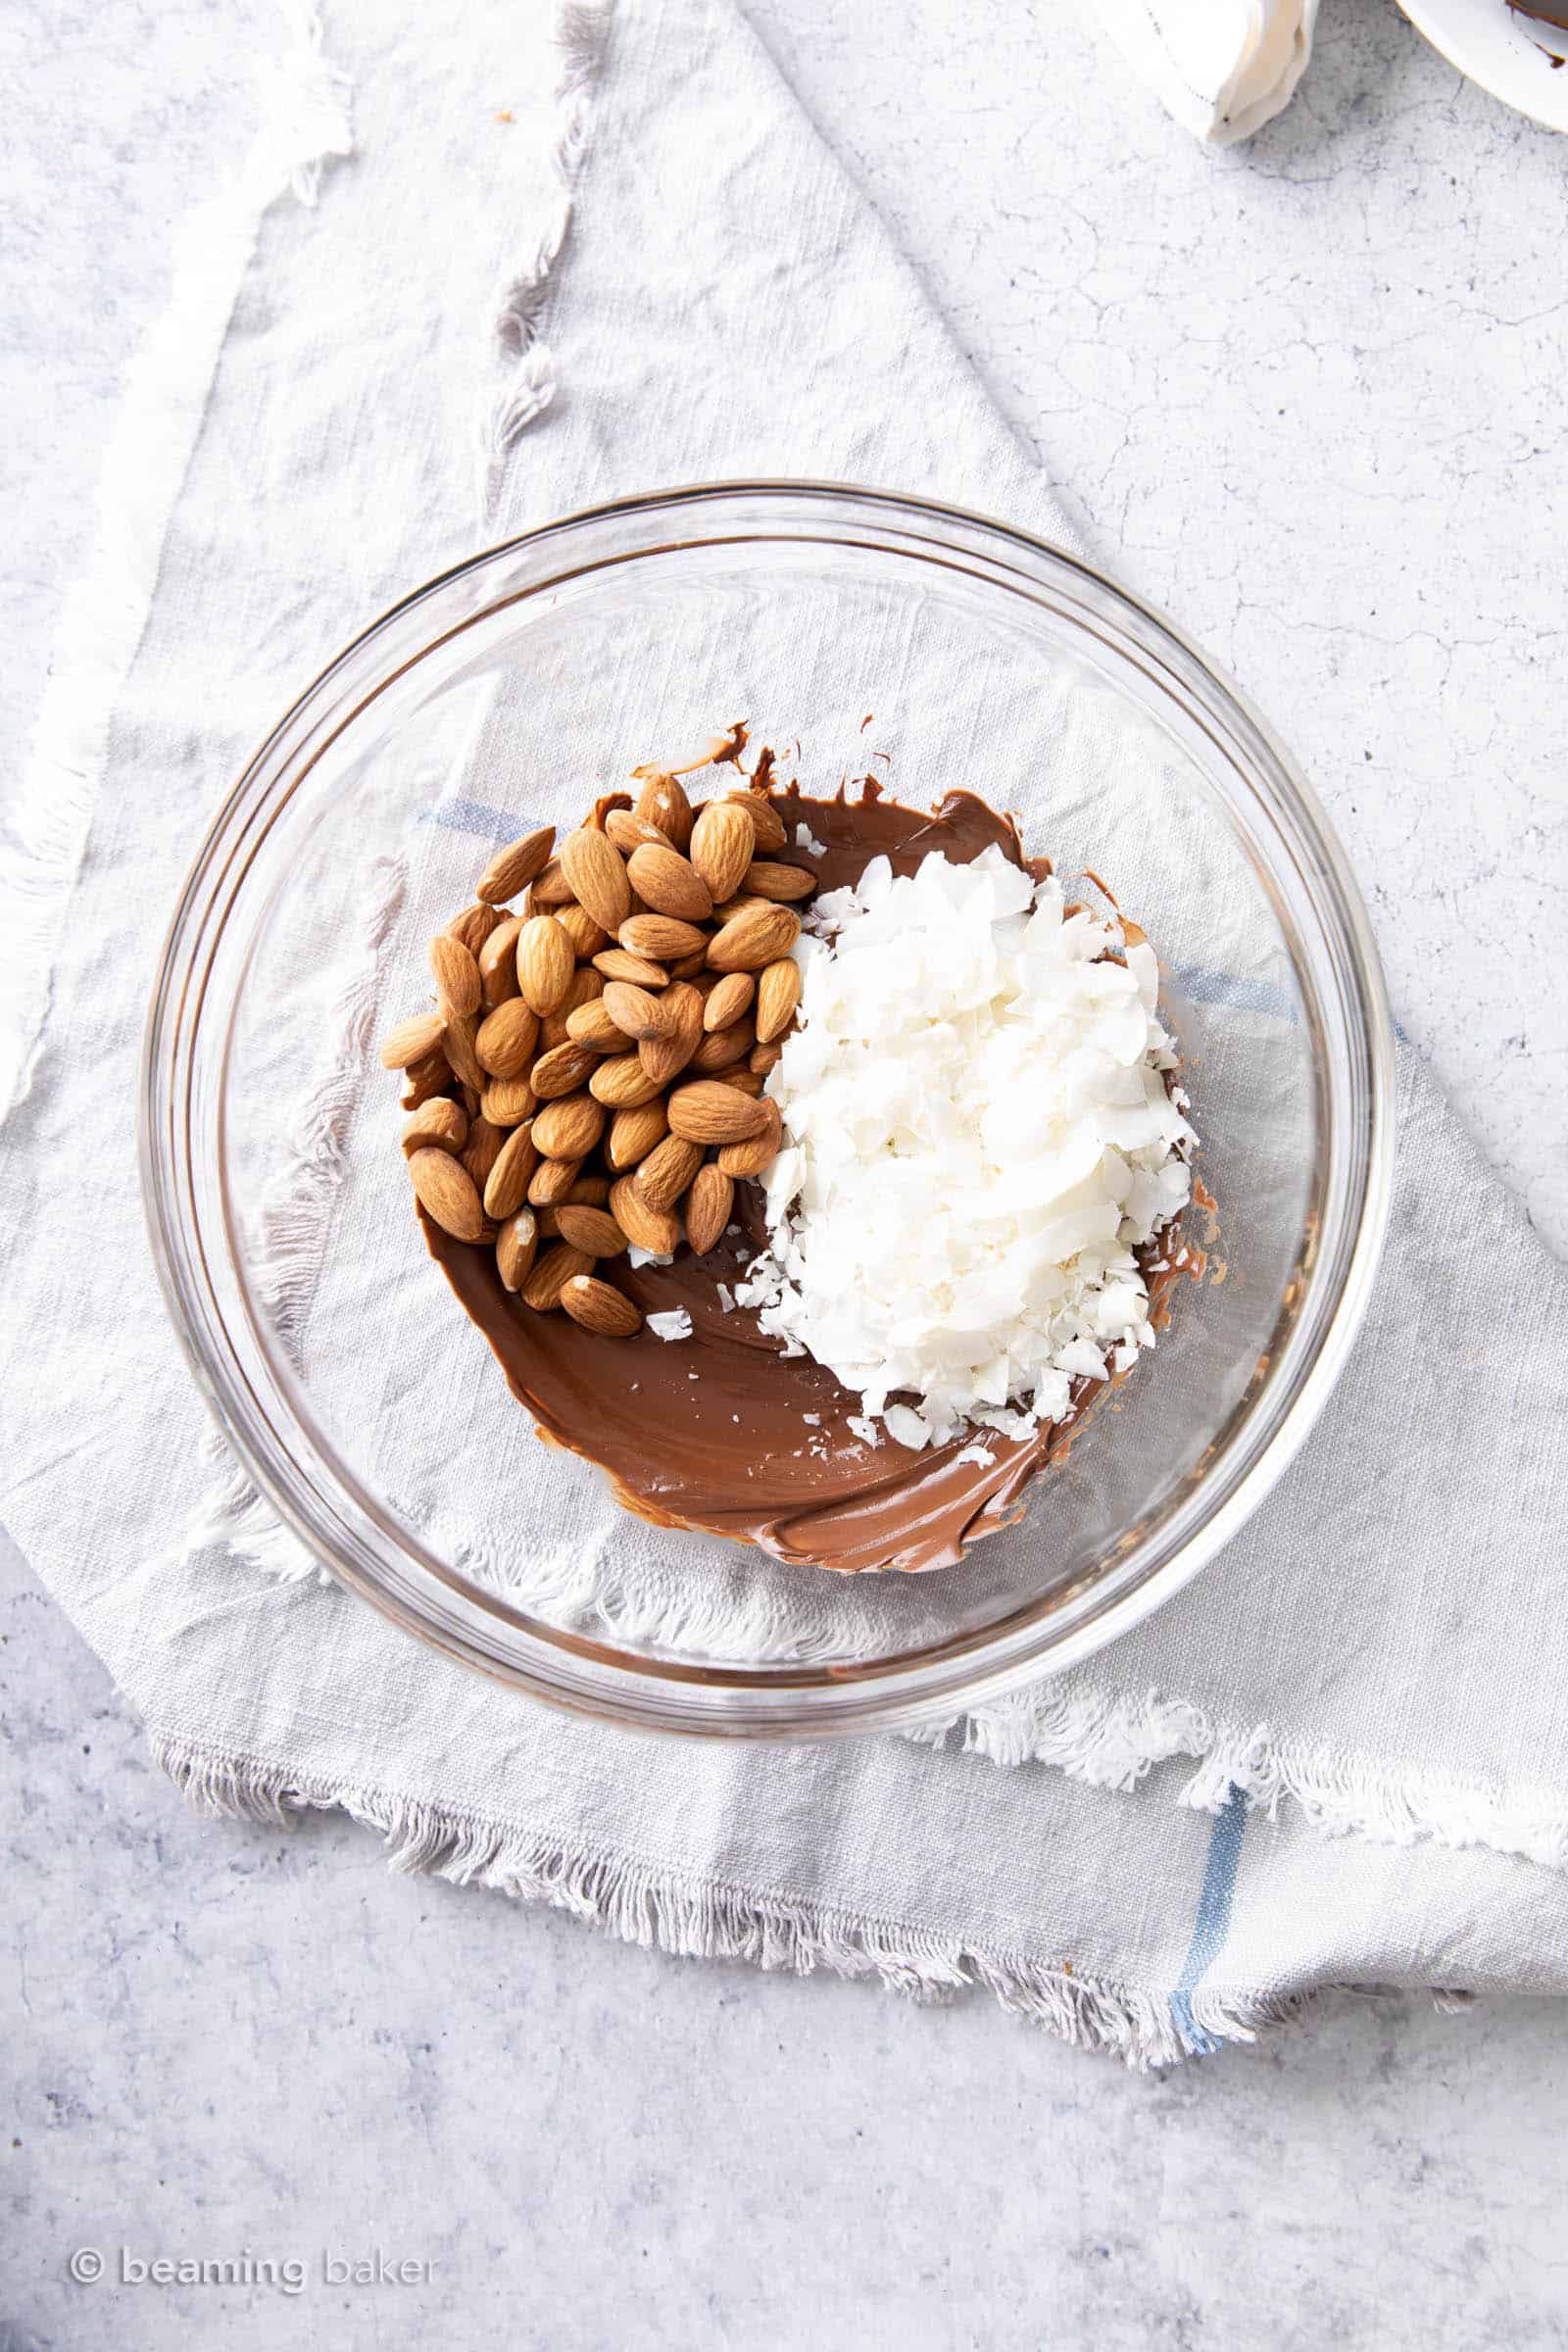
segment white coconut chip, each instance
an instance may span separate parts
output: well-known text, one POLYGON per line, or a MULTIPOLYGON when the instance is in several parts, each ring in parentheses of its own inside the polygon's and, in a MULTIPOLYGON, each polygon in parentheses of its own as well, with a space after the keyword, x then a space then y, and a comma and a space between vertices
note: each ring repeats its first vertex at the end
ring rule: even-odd
POLYGON ((1066 1415, 1074 1379, 1104 1380, 1154 1342, 1148 1291, 1133 1253, 1186 1206, 1195 1135, 1166 1086, 1175 1051, 1157 1017, 1158 962, 1142 942, 1119 960, 1120 932, 1081 908, 1069 917, 1054 878, 1040 884, 992 848, 968 865, 930 855, 911 877, 894 877, 886 858, 873 859, 855 888, 818 896, 795 953, 804 976, 800 1019, 767 1082, 784 1117, 784 1145, 764 1180, 770 1245, 734 1295, 792 1354, 806 1350, 859 1396, 864 1411, 848 1426, 868 1445, 878 1427, 908 1447, 945 1444, 971 1421, 1016 1438, 1066 1415))
POLYGON ((663 1342, 683 1341, 691 1337, 693 1328, 690 1312, 682 1306, 649 1314, 646 1319, 648 1329, 663 1342))

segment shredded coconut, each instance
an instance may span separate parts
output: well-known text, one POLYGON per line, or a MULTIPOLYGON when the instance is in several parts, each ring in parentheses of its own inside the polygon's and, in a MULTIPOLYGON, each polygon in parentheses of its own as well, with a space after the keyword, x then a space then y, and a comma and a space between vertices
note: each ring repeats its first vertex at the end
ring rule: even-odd
POLYGON ((666 1342, 683 1341, 691 1337, 693 1326, 689 1311, 682 1306, 671 1309, 653 1313, 646 1316, 647 1326, 660 1340, 666 1342))
POLYGON ((970 1420, 1014 1438, 1065 1416, 1075 1378, 1105 1379, 1154 1343, 1147 1289, 1133 1253, 1186 1206, 1195 1135, 1167 1088, 1175 1051, 1156 1015, 1158 962, 1144 942, 1121 949, 1121 932, 1080 908, 1069 915, 1054 877, 1039 884, 992 848, 968 866, 929 855, 912 877, 893 877, 887 858, 873 859, 856 887, 818 896, 795 953, 804 972, 800 1020, 767 1083, 782 1111, 786 1140, 765 1180, 769 1245, 734 1295, 790 1352, 808 1351, 860 1396, 864 1412, 848 1426, 868 1445, 885 1433, 907 1447, 948 1442, 970 1420))

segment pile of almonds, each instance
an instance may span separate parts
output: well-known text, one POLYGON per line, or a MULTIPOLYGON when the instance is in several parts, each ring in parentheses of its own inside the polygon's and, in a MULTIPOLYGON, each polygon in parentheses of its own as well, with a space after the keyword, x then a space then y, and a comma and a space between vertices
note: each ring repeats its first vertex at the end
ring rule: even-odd
POLYGON ((382 1043, 382 1063, 405 1074, 403 1146, 417 1200, 434 1223, 459 1242, 493 1247, 502 1282, 531 1310, 563 1309, 588 1331, 629 1338, 641 1325, 639 1308, 607 1275, 627 1248, 667 1255, 684 1239, 699 1255, 712 1249, 730 1222, 736 1179, 761 1176, 781 1145, 780 1113, 761 1091, 800 1003, 800 972, 790 954, 802 926, 794 907, 817 888, 813 872, 785 858, 786 829, 764 787, 741 786, 693 809, 677 772, 639 768, 640 797, 612 796, 556 849, 555 827, 542 827, 500 851, 477 882, 476 901, 429 944, 437 1005, 399 1024, 382 1043), (508 903, 526 891, 520 914, 508 903))

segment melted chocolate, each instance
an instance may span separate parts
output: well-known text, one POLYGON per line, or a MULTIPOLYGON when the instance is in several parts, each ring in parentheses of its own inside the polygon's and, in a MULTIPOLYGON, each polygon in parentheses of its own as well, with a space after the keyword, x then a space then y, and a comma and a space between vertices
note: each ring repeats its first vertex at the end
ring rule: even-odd
MULTIPOLYGON (((809 1357, 787 1357, 747 1309, 721 1310, 716 1284, 736 1285, 766 1238, 760 1186, 738 1185, 735 1219, 743 1227, 699 1260, 683 1245, 671 1265, 606 1269, 646 1314, 684 1306, 694 1326, 689 1342, 665 1343, 645 1329, 628 1342, 600 1339, 562 1314, 528 1311, 501 1286, 492 1250, 456 1243, 421 1216, 429 1249, 542 1437, 603 1465, 622 1505, 655 1524, 699 1529, 759 1544, 781 1559, 848 1572, 874 1569, 923 1570, 956 1563, 969 1544, 1019 1516, 1023 1490, 1046 1462, 1059 1455, 1107 1382, 1077 1382, 1069 1418, 1021 1442, 989 1430, 968 1431, 945 1446, 912 1453, 887 1438, 872 1451, 846 1427, 860 1400, 809 1357), (957 1459, 978 1438, 996 1458, 989 1464, 957 1459)), ((826 853, 812 859, 824 890, 853 883, 877 854, 907 874, 932 851, 966 863, 992 844, 1041 877, 1050 864, 1025 859, 1014 825, 968 793, 953 793, 929 816, 883 799, 868 779, 859 800, 823 802, 781 791, 772 797, 791 833, 803 821, 826 853)), ((1162 1318, 1170 1272, 1148 1276, 1162 1318)))

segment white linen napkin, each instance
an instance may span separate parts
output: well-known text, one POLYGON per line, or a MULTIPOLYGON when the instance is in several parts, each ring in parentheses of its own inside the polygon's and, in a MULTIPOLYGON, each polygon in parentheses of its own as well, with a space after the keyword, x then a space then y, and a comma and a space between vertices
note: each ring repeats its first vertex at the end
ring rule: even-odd
MULTIPOLYGON (((975 1984, 1060 2032, 1151 2064, 1250 2034, 1322 1984, 1382 1981, 1453 1989, 1568 1987, 1568 1743, 1562 1709, 1566 1381, 1555 1342, 1568 1283, 1468 1147, 1413 1055, 1400 1062, 1404 1153, 1394 1238, 1369 1325, 1312 1444, 1242 1539, 1164 1613, 1083 1670, 917 1744, 894 1739, 761 1750, 637 1740, 526 1705, 413 1643, 331 1584, 261 1571, 292 1564, 287 1540, 213 1475, 201 1410, 164 1318, 142 1241, 130 1122, 141 1016, 164 915, 215 799, 269 717, 370 612, 500 529, 658 480, 790 471, 926 489, 1063 537, 1051 490, 1013 443, 883 236, 724 0, 568 11, 563 86, 539 27, 482 0, 446 35, 403 0, 335 16, 331 45, 355 82, 360 156, 327 177, 317 213, 279 208, 224 282, 208 248, 175 298, 227 338, 214 381, 183 384, 164 529, 110 533, 60 662, 75 752, 46 736, 23 810, 30 848, 15 908, 51 982, 24 1004, 24 1090, 3 1130, 6 1437, 0 1514, 142 1712, 167 1768, 203 1800, 270 1819, 299 1804, 341 1805, 385 1832, 396 1861, 565 1905, 616 1933, 682 1950, 869 1974, 920 1994, 975 1984), (500 317, 487 373, 474 364, 473 319, 500 317), (114 662, 93 622, 115 619, 114 662)), ((393 1003, 409 959, 381 910, 352 950, 393 1003)), ((323 1298, 300 1339, 364 1365, 341 1298, 323 1298)), ((307 1182, 329 1200, 353 1138, 314 1133, 307 1182)), ((494 1412, 504 1443, 532 1446, 476 1360, 467 1410, 494 1412)), ((111 525, 147 490, 117 456, 105 488, 111 525)), ((657 1605, 657 1548, 635 1566, 657 1605)), ((185 317, 160 348, 190 348, 185 317)))
POLYGON ((1093 0, 1085 16, 1109 35, 1129 65, 1149 84, 1178 122, 1199 138, 1215 145, 1227 145, 1249 138, 1288 106, 1309 62, 1318 0, 1093 0))

